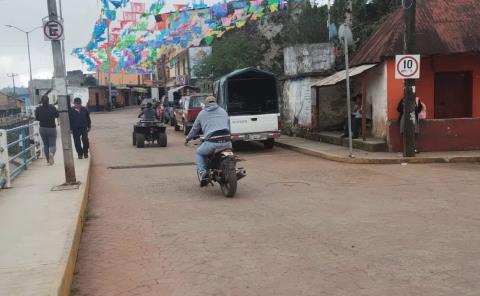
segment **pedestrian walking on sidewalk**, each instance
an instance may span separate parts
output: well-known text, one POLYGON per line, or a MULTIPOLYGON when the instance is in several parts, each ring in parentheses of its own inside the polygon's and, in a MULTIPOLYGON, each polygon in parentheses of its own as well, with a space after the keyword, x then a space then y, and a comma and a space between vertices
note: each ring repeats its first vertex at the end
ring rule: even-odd
POLYGON ((76 151, 79 159, 88 158, 89 146, 89 142, 88 133, 91 128, 91 121, 89 113, 87 109, 82 106, 82 102, 80 98, 74 98, 74 106, 69 110, 70 126, 73 136, 76 151))
POLYGON ((55 118, 59 117, 58 111, 53 105, 49 104, 49 100, 48 96, 43 96, 41 99, 41 105, 35 109, 35 117, 37 121, 39 121, 40 128, 39 130, 40 134, 44 147, 44 153, 48 164, 53 166, 54 162, 54 156, 56 152, 56 146, 57 134, 55 118))

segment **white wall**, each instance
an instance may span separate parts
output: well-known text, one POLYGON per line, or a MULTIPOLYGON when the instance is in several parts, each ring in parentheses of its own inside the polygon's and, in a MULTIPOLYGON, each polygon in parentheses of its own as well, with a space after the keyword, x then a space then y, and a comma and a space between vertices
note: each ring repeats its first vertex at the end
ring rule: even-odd
POLYGON ((298 119, 298 125, 306 127, 310 127, 312 124, 312 120, 311 116, 312 112, 311 87, 311 82, 310 78, 301 78, 299 79, 294 79, 285 81, 283 91, 283 107, 284 105, 283 115, 286 121, 293 123, 295 117, 299 118, 298 119))
POLYGON ((85 106, 87 105, 89 98, 89 92, 88 87, 68 87, 67 89, 68 93, 71 97, 71 102, 73 105, 73 99, 78 97, 82 99, 82 105, 85 106))
POLYGON ((316 44, 302 44, 284 48, 284 71, 286 75, 293 76, 301 74, 316 72, 323 72, 331 70, 334 68, 335 59, 334 50, 330 43, 320 43, 316 44))
POLYGON ((377 138, 385 138, 386 134, 388 114, 387 103, 387 68, 386 63, 382 63, 368 71, 370 72, 365 74, 368 75, 366 85, 367 113, 369 113, 368 107, 371 106, 372 130, 372 135, 377 138))

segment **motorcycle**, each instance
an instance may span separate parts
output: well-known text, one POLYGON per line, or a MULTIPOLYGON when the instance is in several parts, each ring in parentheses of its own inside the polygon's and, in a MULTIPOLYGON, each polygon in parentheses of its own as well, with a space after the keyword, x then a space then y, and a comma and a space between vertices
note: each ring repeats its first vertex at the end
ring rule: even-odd
MULTIPOLYGON (((239 159, 230 148, 226 148, 217 150, 206 158, 207 170, 203 180, 197 170, 198 179, 200 183, 200 187, 204 187, 209 185, 214 186, 214 182, 217 182, 220 186, 221 190, 225 197, 234 197, 237 190, 237 181, 245 177, 247 171, 243 168, 237 168, 236 166, 239 159)), ((202 138, 200 142, 204 142, 202 138)))

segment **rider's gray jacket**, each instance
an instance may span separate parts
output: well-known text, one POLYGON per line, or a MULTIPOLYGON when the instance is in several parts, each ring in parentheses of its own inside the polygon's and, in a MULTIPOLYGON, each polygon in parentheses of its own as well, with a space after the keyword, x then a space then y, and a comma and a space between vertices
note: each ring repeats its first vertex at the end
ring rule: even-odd
POLYGON ((143 120, 148 121, 155 121, 157 117, 157 115, 154 109, 152 108, 144 108, 141 114, 138 116, 139 118, 143 116, 143 120))
POLYGON ((215 103, 209 103, 198 115, 196 119, 190 132, 187 137, 187 140, 191 140, 199 135, 202 130, 205 139, 208 139, 212 133, 222 130, 230 130, 229 122, 229 118, 227 112, 222 108, 215 103))

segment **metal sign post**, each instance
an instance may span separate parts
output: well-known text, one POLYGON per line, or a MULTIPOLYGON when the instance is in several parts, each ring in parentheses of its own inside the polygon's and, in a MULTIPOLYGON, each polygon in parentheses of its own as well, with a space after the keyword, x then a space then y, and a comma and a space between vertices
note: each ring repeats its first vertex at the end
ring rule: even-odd
MULTIPOLYGON (((413 89, 415 86, 415 81, 413 77, 419 77, 420 66, 419 62, 415 70, 415 61, 414 56, 406 57, 400 61, 396 71, 404 69, 404 72, 403 76, 407 76, 404 81, 404 100, 403 123, 404 127, 403 134, 403 153, 404 157, 414 157, 416 152, 415 133, 416 116, 415 113, 415 95, 413 89)), ((416 38, 415 34, 416 28, 416 0, 403 1, 405 27, 404 38, 404 54, 407 55, 416 51, 416 38)))
POLYGON ((347 0, 346 4, 346 8, 345 23, 343 27, 343 38, 345 57, 345 65, 346 81, 347 103, 347 113, 348 131, 349 153, 349 157, 354 157, 353 152, 352 129, 351 106, 350 76, 349 75, 349 43, 354 41, 350 29, 352 21, 352 0, 347 0))

